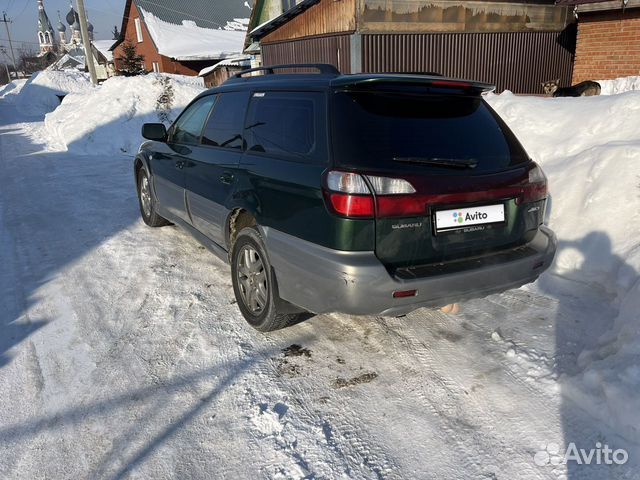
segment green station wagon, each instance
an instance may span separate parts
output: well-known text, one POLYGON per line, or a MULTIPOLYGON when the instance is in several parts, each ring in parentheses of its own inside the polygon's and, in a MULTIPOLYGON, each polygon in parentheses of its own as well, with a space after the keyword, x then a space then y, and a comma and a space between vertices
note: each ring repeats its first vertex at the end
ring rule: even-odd
POLYGON ((266 332, 291 325, 308 313, 342 312, 357 315, 402 315, 421 307, 437 307, 514 288, 533 281, 552 263, 556 248, 555 235, 544 224, 547 190, 546 178, 499 116, 483 100, 482 93, 492 89, 491 85, 430 75, 400 74, 341 74, 330 65, 266 67, 247 71, 196 97, 167 131, 163 124, 144 124, 142 135, 146 138, 134 161, 141 215, 147 226, 180 225, 230 265, 234 290, 240 312, 253 327, 266 332), (277 73, 280 68, 317 69, 319 73, 277 73))

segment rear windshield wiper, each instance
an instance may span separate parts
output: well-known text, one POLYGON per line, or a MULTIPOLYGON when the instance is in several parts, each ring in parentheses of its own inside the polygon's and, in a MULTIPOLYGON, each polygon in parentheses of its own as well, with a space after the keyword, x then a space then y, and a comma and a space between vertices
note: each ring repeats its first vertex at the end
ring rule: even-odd
POLYGON ((434 157, 394 157, 393 160, 399 162, 424 164, 448 168, 458 168, 463 169, 470 168, 470 169, 474 168, 478 165, 478 161, 474 159, 454 159, 434 157))

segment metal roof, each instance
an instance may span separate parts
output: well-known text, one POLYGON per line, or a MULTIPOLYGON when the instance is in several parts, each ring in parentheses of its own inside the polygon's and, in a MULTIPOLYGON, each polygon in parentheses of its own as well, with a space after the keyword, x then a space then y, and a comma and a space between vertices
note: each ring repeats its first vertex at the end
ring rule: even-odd
POLYGON ((137 6, 166 22, 182 26, 183 21, 193 21, 198 27, 214 29, 225 29, 229 23, 241 18, 250 18, 251 10, 249 0, 126 0, 120 35, 117 41, 111 46, 110 51, 115 50, 124 40, 129 17, 128 17, 132 1, 137 6))
POLYGON ((134 0, 137 6, 166 22, 181 25, 184 20, 192 21, 202 28, 219 29, 225 29, 227 22, 232 22, 238 18, 249 18, 251 10, 245 0, 172 0, 134 0))

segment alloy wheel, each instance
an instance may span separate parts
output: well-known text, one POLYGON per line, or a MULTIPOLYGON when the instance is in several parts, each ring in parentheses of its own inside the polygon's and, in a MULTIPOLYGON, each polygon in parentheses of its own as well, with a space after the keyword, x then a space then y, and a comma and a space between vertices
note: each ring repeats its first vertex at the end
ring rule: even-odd
POLYGON ((143 174, 140 185, 140 199, 143 211, 146 217, 149 217, 151 214, 151 196, 150 192, 149 183, 147 176, 143 174))
POLYGON ((254 315, 260 315, 266 307, 268 295, 268 287, 266 273, 263 261, 258 251, 249 245, 244 245, 236 257, 237 267, 237 278, 242 300, 246 308, 254 315))

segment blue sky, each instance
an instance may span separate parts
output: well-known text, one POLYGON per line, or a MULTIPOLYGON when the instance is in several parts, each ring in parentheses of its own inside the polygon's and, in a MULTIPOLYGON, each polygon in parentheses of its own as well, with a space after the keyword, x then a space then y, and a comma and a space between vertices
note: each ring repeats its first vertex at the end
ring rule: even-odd
MULTIPOLYGON (((0 0, 0 10, 6 11, 8 17, 14 21, 10 26, 12 38, 16 43, 23 42, 31 42, 30 46, 37 49, 37 0, 0 0)), ((88 11, 89 20, 95 25, 95 39, 111 39, 113 26, 117 25, 120 29, 125 0, 85 0, 85 6, 88 11)), ((59 9, 63 18, 69 10, 69 0, 44 0, 45 9, 54 27, 57 22, 57 12, 59 9)), ((3 24, 0 24, 0 45, 8 46, 6 31, 3 24)))

